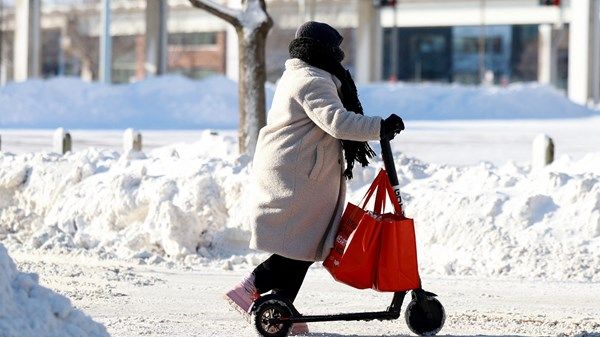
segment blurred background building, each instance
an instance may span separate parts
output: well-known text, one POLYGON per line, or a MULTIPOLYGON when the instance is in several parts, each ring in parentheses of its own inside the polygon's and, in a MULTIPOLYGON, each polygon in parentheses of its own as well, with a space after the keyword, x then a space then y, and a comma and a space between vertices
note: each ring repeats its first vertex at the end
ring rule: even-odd
MULTIPOLYGON (((554 86, 568 93, 570 98, 579 103, 600 102, 600 0, 287 0, 267 0, 268 10, 274 20, 267 47, 268 79, 275 82, 282 73, 288 45, 297 26, 307 20, 324 21, 339 29, 344 35, 345 63, 362 83, 385 80, 499 84, 524 81, 536 81, 554 86)), ((237 38, 234 30, 223 21, 201 10, 195 9, 185 0, 0 0, 0 57, 0 82, 21 81, 32 77, 79 76, 89 81, 101 79, 116 83, 136 81, 155 74, 170 73, 199 78, 212 74, 225 74, 232 78, 237 76, 237 38), (111 39, 103 38, 109 31, 111 39)), ((222 0, 231 5, 239 4, 239 0, 222 0)))

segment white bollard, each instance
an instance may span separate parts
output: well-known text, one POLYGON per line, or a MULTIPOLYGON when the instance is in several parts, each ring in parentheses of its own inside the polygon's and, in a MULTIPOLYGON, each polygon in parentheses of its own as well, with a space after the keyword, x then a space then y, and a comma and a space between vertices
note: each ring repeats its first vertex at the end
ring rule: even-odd
POLYGON ((70 133, 63 128, 59 128, 54 132, 53 141, 53 148, 54 152, 62 154, 72 151, 72 139, 70 133))
POLYGON ((141 133, 131 128, 125 130, 123 137, 123 145, 124 153, 127 153, 132 150, 138 152, 142 151, 142 137, 141 133))
POLYGON ((540 169, 554 161, 554 143, 552 139, 548 136, 544 134, 540 134, 534 138, 532 149, 532 170, 536 170, 540 169))

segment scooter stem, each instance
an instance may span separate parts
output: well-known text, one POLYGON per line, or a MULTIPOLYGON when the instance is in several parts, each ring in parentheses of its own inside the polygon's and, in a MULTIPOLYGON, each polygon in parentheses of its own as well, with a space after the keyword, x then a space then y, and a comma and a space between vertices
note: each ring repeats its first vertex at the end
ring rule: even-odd
POLYGON ((386 139, 381 139, 380 142, 381 147, 382 157, 386 171, 395 194, 401 207, 402 215, 404 215, 403 204, 402 199, 400 194, 399 183, 392 152, 391 148, 390 141, 386 139))

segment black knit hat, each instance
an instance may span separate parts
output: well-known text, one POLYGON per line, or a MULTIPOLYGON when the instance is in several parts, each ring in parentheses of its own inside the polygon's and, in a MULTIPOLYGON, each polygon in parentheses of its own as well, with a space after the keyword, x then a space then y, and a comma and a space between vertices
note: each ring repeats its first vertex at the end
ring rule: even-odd
POLYGON ((308 38, 312 38, 332 47, 339 47, 343 39, 339 32, 329 25, 328 24, 312 21, 308 21, 300 26, 296 31, 295 38, 299 38, 303 37, 308 38))

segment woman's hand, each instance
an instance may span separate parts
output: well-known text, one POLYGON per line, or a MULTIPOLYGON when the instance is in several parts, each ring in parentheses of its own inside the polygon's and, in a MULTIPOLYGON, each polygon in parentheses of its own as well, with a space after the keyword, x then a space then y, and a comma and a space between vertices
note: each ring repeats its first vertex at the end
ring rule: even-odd
POLYGON ((381 140, 390 140, 394 138, 396 134, 401 133, 399 132, 405 129, 403 121, 400 117, 395 114, 391 114, 389 117, 381 121, 380 136, 381 140))

